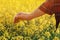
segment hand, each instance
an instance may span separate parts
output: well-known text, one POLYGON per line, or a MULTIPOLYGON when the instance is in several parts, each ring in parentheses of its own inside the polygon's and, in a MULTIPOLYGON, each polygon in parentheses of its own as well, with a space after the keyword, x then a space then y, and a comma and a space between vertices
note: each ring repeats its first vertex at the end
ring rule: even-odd
POLYGON ((30 20, 31 17, 30 14, 25 14, 22 12, 18 14, 14 17, 14 23, 17 23, 21 20, 30 20))

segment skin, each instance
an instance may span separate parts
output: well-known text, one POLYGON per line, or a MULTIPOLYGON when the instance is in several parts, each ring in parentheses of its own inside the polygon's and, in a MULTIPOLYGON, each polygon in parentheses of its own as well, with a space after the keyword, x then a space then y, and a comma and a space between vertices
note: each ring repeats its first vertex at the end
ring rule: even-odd
POLYGON ((14 18, 14 23, 17 23, 21 20, 30 20, 37 17, 44 15, 45 13, 39 9, 36 9, 36 10, 29 14, 28 14, 21 12, 17 14, 14 18))

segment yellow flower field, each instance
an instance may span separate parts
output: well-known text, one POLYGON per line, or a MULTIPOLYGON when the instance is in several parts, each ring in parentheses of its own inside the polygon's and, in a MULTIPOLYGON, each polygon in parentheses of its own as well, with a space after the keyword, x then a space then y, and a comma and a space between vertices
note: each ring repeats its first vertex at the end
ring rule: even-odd
POLYGON ((20 22, 16 24, 13 23, 14 16, 20 12, 28 12, 26 13, 30 12, 29 13, 33 11, 37 8, 44 2, 46 1, 44 0, 0 0, 0 40, 60 40, 60 24, 56 32, 54 32, 55 28, 55 23, 56 25, 54 14, 51 16, 50 16, 47 14, 44 15, 36 18, 29 21, 26 20, 22 21, 24 20, 20 20, 20 22))

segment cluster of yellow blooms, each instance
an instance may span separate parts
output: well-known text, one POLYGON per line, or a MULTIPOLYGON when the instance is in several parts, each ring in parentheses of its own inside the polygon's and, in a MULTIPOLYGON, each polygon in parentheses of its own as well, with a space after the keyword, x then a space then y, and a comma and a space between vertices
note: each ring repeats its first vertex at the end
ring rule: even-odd
POLYGON ((16 24, 13 23, 14 16, 18 13, 21 12, 32 12, 33 11, 41 5, 45 0, 0 0, 0 40, 60 40, 60 34, 59 29, 60 31, 60 24, 59 27, 56 32, 54 32, 55 28, 55 20, 54 15, 51 16, 47 15, 47 14, 36 18, 29 21, 23 20, 25 21, 21 20, 20 21, 20 22, 16 24))

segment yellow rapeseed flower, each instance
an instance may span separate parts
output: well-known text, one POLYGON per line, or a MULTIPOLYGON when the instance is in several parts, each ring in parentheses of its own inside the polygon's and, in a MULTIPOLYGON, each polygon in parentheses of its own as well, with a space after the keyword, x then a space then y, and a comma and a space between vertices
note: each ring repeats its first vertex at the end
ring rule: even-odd
POLYGON ((45 32, 45 36, 47 36, 49 38, 51 36, 49 32, 45 32))
POLYGON ((54 37, 54 39, 52 40, 60 40, 58 37, 54 37))

